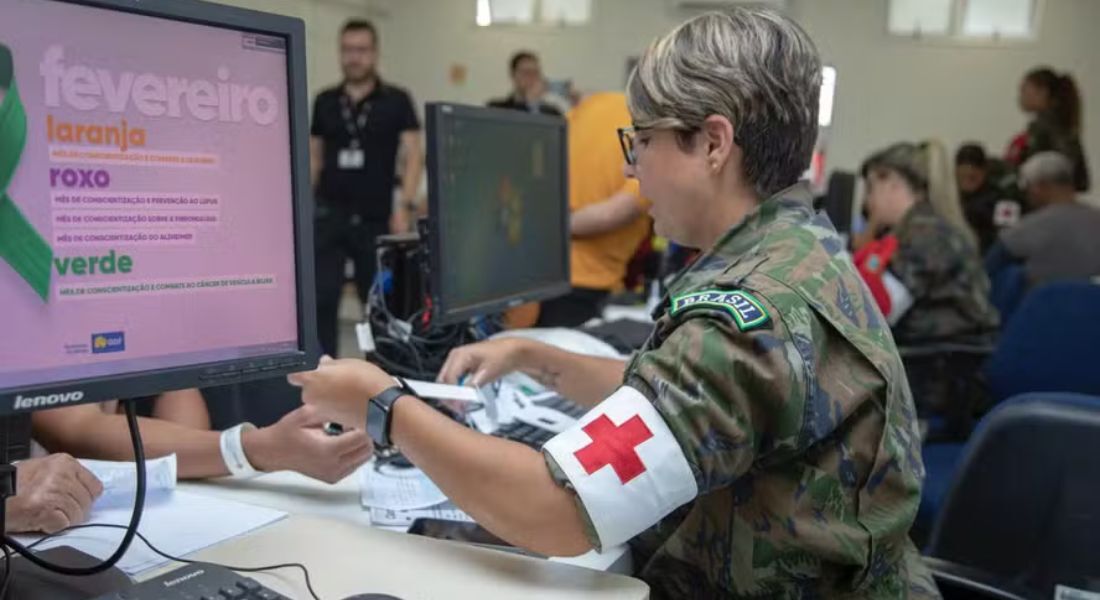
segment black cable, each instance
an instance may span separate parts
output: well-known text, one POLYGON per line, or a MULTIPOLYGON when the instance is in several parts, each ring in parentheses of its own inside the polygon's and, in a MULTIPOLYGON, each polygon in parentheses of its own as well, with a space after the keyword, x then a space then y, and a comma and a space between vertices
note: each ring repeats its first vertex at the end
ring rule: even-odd
MULTIPOLYGON (((298 569, 302 571, 307 589, 314 600, 320 600, 313 587, 308 567, 300 563, 287 563, 261 567, 239 567, 205 561, 190 560, 174 556, 162 551, 155 546, 141 533, 137 531, 136 536, 151 550, 158 555, 171 561, 186 564, 213 564, 240 573, 257 573, 292 568, 298 569)), ((53 534, 44 537, 31 544, 26 548, 31 549, 53 538, 75 530, 93 528, 127 529, 125 526, 113 524, 84 524, 70 527, 53 534)), ((0 594, 0 599, 4 598, 0 594)))
POLYGON ((89 567, 71 567, 54 564, 40 558, 9 535, 4 537, 5 544, 27 560, 45 570, 68 576, 89 576, 102 573, 114 567, 128 550, 137 532, 143 512, 146 492, 146 475, 144 451, 133 400, 124 400, 123 403, 132 441, 137 473, 137 488, 135 494, 134 507, 129 525, 125 527, 126 533, 115 552, 107 559, 100 564, 89 567))

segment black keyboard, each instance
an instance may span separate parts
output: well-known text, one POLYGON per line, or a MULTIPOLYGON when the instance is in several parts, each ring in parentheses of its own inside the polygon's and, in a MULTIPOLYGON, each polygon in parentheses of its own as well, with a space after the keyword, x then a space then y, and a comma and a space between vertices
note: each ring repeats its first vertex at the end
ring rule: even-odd
MULTIPOLYGON (((521 443, 538 450, 556 434, 548 430, 536 426, 521 422, 517 420, 500 427, 493 435, 521 443)), ((556 410, 576 419, 578 419, 585 414, 586 409, 560 396, 555 396, 547 399, 535 401, 536 405, 556 410)))
POLYGON ((194 564, 185 566, 122 591, 100 596, 94 600, 289 600, 288 598, 267 588, 250 578, 242 576, 222 566, 207 564, 194 564))
POLYGON ((545 429, 531 425, 518 421, 514 421, 510 423, 502 426, 491 435, 498 437, 504 438, 524 444, 537 450, 541 450, 544 444, 550 440, 555 434, 545 429))
POLYGON ((576 419, 580 418, 588 411, 585 408, 559 395, 541 400, 535 401, 534 404, 559 411, 576 419))

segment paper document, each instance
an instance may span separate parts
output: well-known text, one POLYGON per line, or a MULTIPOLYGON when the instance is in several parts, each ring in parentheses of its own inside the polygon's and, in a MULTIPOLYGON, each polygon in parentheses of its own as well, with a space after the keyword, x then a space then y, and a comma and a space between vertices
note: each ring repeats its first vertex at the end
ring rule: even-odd
POLYGON ((474 388, 469 387, 406 379, 406 381, 416 394, 422 397, 444 400, 454 400, 470 402, 481 402, 482 400, 474 388))
MULTIPOLYGON (((104 493, 96 502, 97 507, 121 503, 127 506, 132 505, 137 483, 137 474, 134 462, 118 462, 81 459, 79 462, 96 476, 103 485, 104 493)), ((146 462, 146 497, 152 497, 174 490, 177 482, 177 462, 175 454, 146 462)))
MULTIPOLYGON (((162 494, 159 501, 146 504, 139 532, 162 551, 172 555, 181 557, 247 533, 284 518, 286 513, 266 508, 179 491, 162 494)), ((68 545, 101 559, 109 557, 116 549, 125 532, 121 529, 107 528, 88 528, 76 530, 42 544, 40 548, 68 545)), ((129 549, 117 566, 129 575, 134 575, 170 562, 151 551, 140 539, 135 537, 129 549)), ((131 504, 103 506, 97 503, 86 523, 127 525, 131 517, 132 508, 131 504)), ((28 544, 38 540, 40 536, 16 536, 22 543, 28 544)))
POLYGON ((428 518, 454 521, 475 522, 471 517, 450 502, 446 502, 433 507, 422 509, 403 511, 375 508, 370 508, 370 517, 372 526, 402 528, 407 530, 417 518, 428 518))
POLYGON ((420 509, 437 505, 446 501, 446 496, 420 469, 399 469, 383 467, 377 468, 372 461, 360 468, 361 502, 364 507, 386 509, 398 511, 420 509))

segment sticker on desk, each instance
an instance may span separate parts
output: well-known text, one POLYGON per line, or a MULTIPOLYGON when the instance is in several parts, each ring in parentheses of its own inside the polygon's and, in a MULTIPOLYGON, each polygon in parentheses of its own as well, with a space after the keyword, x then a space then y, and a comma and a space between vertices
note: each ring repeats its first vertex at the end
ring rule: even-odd
POLYGON ((398 511, 387 509, 371 508, 369 512, 372 526, 409 528, 415 520, 422 518, 452 521, 469 522, 474 522, 474 519, 450 502, 446 502, 430 508, 402 511, 398 511))

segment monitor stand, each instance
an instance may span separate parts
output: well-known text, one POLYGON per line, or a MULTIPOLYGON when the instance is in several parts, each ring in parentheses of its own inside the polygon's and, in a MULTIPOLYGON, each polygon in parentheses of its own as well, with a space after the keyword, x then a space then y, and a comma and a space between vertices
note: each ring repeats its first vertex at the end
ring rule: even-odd
MULTIPOLYGON (((11 564, 13 572, 7 596, 1 600, 87 600, 132 587, 132 581, 117 567, 93 576, 83 577, 64 576, 49 572, 20 557, 13 557, 11 564)), ((97 564, 101 560, 67 546, 60 546, 35 553, 51 563, 77 567, 97 564)))

